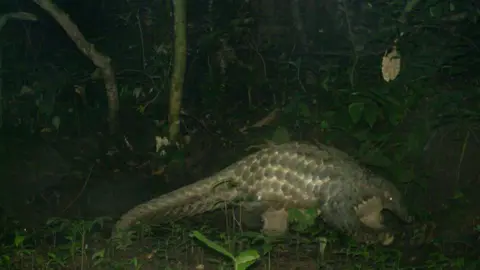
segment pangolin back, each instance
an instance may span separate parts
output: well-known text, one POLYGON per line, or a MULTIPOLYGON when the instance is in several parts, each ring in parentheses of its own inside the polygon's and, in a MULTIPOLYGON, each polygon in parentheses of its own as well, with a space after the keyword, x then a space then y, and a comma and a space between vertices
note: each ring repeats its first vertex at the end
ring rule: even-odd
POLYGON ((162 223, 210 211, 225 206, 222 202, 230 203, 235 200, 244 201, 248 197, 253 197, 253 200, 280 204, 280 207, 313 207, 317 201, 315 189, 329 179, 329 171, 341 165, 334 162, 343 161, 346 156, 337 156, 340 152, 332 155, 329 151, 323 150, 314 145, 304 144, 294 142, 278 145, 271 145, 240 160, 210 177, 158 197, 135 207, 123 215, 115 225, 114 231, 127 229, 138 221, 150 223, 162 223), (330 158, 334 163, 328 164, 330 158))

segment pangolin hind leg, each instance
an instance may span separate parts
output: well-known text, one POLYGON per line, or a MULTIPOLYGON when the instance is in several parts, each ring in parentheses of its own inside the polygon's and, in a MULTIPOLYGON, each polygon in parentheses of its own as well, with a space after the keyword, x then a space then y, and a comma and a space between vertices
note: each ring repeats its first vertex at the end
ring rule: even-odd
POLYGON ((257 230, 262 231, 265 235, 272 236, 277 236, 285 234, 288 230, 288 212, 283 208, 275 208, 270 205, 268 205, 264 202, 254 201, 256 202, 247 202, 241 203, 240 207, 235 209, 237 219, 250 230, 257 230))

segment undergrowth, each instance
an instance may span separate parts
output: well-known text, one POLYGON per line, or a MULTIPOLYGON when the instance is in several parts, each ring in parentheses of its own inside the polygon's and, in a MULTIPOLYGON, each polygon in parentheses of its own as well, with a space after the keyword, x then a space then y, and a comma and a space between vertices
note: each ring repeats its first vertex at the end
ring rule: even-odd
MULTIPOLYGON (((341 269, 476 269, 477 263, 461 257, 450 257, 440 252, 429 252, 424 261, 408 266, 410 258, 406 251, 415 247, 394 247, 390 248, 362 245, 340 236, 329 230, 319 230, 317 225, 301 232, 297 227, 293 225, 291 234, 283 237, 269 238, 257 232, 251 231, 242 231, 237 228, 230 228, 226 232, 207 224, 193 229, 181 224, 170 224, 161 228, 145 227, 131 234, 130 241, 112 241, 109 237, 109 218, 100 218, 93 220, 76 220, 52 219, 41 229, 29 231, 13 223, 2 232, 0 249, 1 255, 0 269, 153 269, 234 269, 238 270, 249 269, 297 269, 301 268, 314 269, 341 269)), ((417 257, 421 251, 423 247, 418 250, 417 257)))

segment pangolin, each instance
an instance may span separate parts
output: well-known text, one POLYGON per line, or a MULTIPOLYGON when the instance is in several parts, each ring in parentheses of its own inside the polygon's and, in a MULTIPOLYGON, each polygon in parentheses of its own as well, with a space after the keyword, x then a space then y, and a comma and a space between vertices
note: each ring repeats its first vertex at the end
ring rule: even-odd
POLYGON ((122 215, 115 225, 113 231, 113 237, 117 237, 119 232, 126 230, 139 221, 152 224, 168 222, 214 210, 225 206, 225 204, 242 203, 246 208, 263 209, 264 231, 285 231, 288 227, 285 213, 289 209, 317 209, 321 219, 334 228, 365 242, 381 242, 388 245, 393 238, 384 224, 381 211, 387 209, 406 222, 410 222, 411 218, 403 203, 401 194, 392 183, 358 164, 351 156, 333 147, 295 142, 276 145, 270 145, 242 159, 209 177, 153 199, 137 206, 122 215))

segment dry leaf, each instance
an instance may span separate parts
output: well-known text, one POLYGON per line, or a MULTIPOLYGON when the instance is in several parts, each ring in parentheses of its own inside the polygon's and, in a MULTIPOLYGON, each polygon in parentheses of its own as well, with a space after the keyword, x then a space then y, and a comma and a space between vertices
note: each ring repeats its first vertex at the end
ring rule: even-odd
POLYGON ((386 52, 382 60, 382 73, 383 77, 386 82, 389 82, 395 79, 398 75, 400 71, 401 65, 401 60, 399 52, 398 53, 397 49, 395 44, 393 48, 389 53, 386 52))

